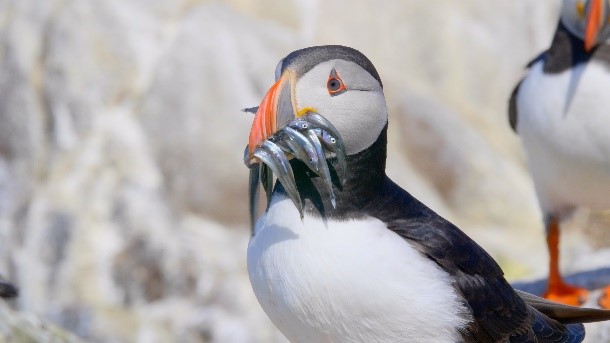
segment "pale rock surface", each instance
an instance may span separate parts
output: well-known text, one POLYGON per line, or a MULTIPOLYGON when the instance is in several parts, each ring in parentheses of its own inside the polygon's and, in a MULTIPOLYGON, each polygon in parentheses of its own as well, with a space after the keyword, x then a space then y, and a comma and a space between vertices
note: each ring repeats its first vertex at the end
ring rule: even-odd
MULTIPOLYGON (((0 334, 20 342, 3 324, 26 318, 63 327, 82 339, 97 342, 286 342, 260 309, 252 293, 245 270, 245 251, 249 235, 247 227, 247 170, 241 161, 252 117, 238 110, 257 105, 272 81, 276 62, 290 51, 307 45, 337 43, 357 47, 374 61, 384 81, 391 119, 388 174, 440 214, 456 222, 496 257, 511 277, 544 277, 546 258, 540 215, 519 141, 507 124, 506 101, 528 60, 548 45, 556 24, 558 1, 410 1, 228 0, 224 1, 172 0, 74 0, 0 0, 0 274, 20 286, 20 297, 1 309, 0 334)), ((565 268, 570 272, 608 266, 603 257, 608 245, 608 214, 580 211, 563 237, 565 268)), ((590 333, 589 342, 608 341, 608 325, 590 333)))
POLYGON ((5 304, 0 302, 0 342, 43 342, 66 343, 79 343, 83 342, 80 338, 54 325, 50 325, 31 314, 24 314, 12 310, 5 304))

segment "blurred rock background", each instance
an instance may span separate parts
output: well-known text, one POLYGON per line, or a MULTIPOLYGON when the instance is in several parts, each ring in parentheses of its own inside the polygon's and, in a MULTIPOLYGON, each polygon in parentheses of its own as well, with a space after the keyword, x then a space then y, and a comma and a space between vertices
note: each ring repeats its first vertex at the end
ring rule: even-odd
MULTIPOLYGON (((557 21, 560 0, 469 0, 401 1, 237 0, 215 1, 181 0, 0 0, 0 275, 20 286, 20 297, 0 305, 0 341, 20 341, 17 328, 39 320, 72 333, 21 341, 73 341, 110 342, 286 342, 261 311, 252 293, 245 270, 245 251, 249 235, 247 220, 247 170, 241 161, 252 117, 239 109, 257 105, 272 81, 276 62, 292 50, 315 44, 345 44, 359 49, 374 62, 384 81, 391 121, 388 175, 427 204, 462 227, 499 261, 511 280, 544 277, 547 260, 540 215, 520 144, 507 122, 506 102, 526 63, 549 44, 557 21)), ((578 212, 562 237, 564 268, 570 272, 610 266, 609 213, 578 212)), ((589 332, 589 342, 610 341, 610 329, 602 327, 589 332)))

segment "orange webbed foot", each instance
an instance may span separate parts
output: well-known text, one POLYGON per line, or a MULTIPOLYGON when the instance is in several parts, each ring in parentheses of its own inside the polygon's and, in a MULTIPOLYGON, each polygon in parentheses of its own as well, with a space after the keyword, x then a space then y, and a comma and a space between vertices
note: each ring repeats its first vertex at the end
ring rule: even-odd
POLYGON ((568 305, 575 306, 579 306, 588 300, 589 291, 584 288, 563 283, 557 284, 550 284, 543 296, 547 299, 568 305))
POLYGON ((589 292, 587 289, 565 283, 561 275, 559 268, 559 223, 557 217, 550 217, 547 224, 547 245, 549 253, 549 276, 547 289, 543 296, 547 299, 568 305, 577 306, 581 305, 587 301, 589 292))

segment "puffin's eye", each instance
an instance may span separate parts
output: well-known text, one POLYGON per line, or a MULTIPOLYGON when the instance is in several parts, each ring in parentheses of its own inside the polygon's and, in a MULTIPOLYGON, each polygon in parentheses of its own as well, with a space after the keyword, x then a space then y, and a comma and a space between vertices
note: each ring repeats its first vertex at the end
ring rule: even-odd
POLYGON ((328 82, 328 88, 331 92, 335 92, 339 90, 341 86, 341 81, 335 78, 331 78, 328 82))
POLYGON ((333 96, 338 95, 342 93, 347 90, 346 86, 345 85, 340 77, 337 72, 333 69, 330 74, 327 83, 327 88, 330 95, 333 96))

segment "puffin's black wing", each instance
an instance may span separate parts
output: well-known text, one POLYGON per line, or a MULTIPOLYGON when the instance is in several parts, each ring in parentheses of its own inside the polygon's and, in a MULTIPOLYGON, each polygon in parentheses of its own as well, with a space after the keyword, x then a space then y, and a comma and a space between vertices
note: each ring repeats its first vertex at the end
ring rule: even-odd
POLYGON ((369 214, 387 223, 389 229, 395 232, 405 239, 423 254, 434 261, 455 279, 454 286, 464 299, 466 307, 470 309, 474 320, 462 333, 464 340, 468 342, 529 342, 538 340, 544 342, 543 335, 553 339, 565 337, 552 342, 571 342, 575 336, 570 333, 572 328, 567 327, 537 312, 521 298, 504 278, 502 270, 487 252, 455 226, 424 205, 387 178, 380 196, 368 210, 369 214))
POLYGON ((580 323, 587 323, 610 320, 610 310, 576 307, 562 304, 551 301, 522 291, 516 290, 517 294, 530 306, 549 317, 563 324, 580 323))
POLYGON ((532 325, 533 319, 523 301, 516 296, 511 286, 505 281, 501 269, 489 255, 461 231, 440 217, 436 217, 433 221, 397 221, 390 224, 392 230, 406 239, 421 252, 433 260, 454 278, 454 285, 464 298, 474 317, 474 321, 465 333, 477 342, 497 342, 504 341, 511 336, 520 336, 528 333, 532 325))
MULTIPOLYGON (((518 115, 517 106, 517 98, 520 87, 523 81, 523 77, 517 84, 512 92, 509 100, 508 113, 509 122, 511 127, 515 133, 518 133, 517 130, 518 115)), ((526 69, 529 69, 533 65, 538 62, 544 60, 547 50, 541 53, 527 64, 526 69)))
POLYGON ((509 123, 514 132, 517 133, 518 112, 517 111, 517 98, 519 90, 520 87, 523 81, 523 79, 521 79, 512 92, 509 101, 508 111, 508 115, 509 123))
MULTIPOLYGON (((583 324, 572 324, 564 325, 540 312, 534 309, 531 309, 534 314, 535 318, 532 328, 532 330, 535 335, 536 339, 534 342, 546 342, 553 343, 557 342, 568 343, 579 343, 583 341, 585 336, 585 329, 583 324)), ((511 340, 512 343, 517 341, 511 340)), ((532 341, 524 341, 528 343, 532 341)))

